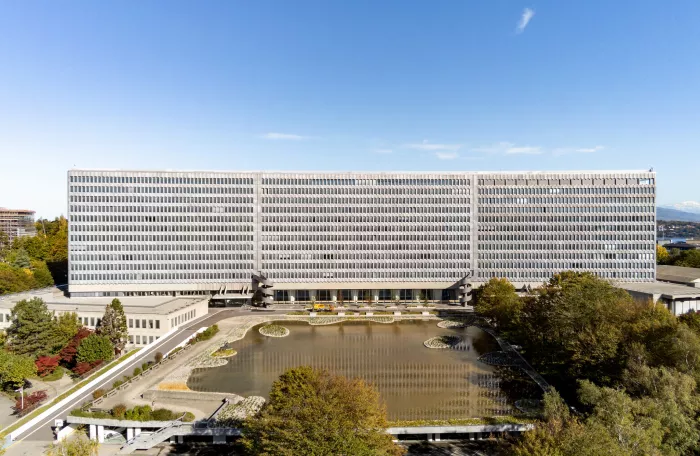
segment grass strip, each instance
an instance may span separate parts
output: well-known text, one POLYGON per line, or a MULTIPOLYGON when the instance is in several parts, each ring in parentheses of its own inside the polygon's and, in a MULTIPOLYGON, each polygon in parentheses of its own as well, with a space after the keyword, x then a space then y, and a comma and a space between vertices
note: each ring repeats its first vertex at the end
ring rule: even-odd
POLYGON ((91 376, 79 383, 69 390, 56 397, 49 403, 37 409, 1 431, 0 434, 0 439, 4 439, 7 435, 56 404, 80 389, 92 381, 105 373, 114 367, 130 358, 138 352, 141 348, 136 348, 114 361, 108 364, 103 368, 91 376))

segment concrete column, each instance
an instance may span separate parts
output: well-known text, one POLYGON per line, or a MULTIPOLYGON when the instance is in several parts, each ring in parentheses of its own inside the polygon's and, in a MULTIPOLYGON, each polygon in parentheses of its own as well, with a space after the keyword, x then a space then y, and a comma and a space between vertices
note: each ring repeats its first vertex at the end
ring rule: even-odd
POLYGON ((178 435, 177 437, 177 441, 179 444, 183 444, 184 442, 184 436, 182 435, 178 435))
POLYGON ((358 301, 359 290, 351 290, 351 300, 354 301, 358 301))
POLYGON ((442 296, 442 290, 438 289, 434 289, 436 290, 432 290, 432 300, 435 301, 440 301, 442 296))
POLYGON ((421 290, 417 289, 414 289, 413 292, 413 301, 416 302, 421 302, 421 290))
POLYGON ((90 424, 89 427, 89 436, 90 440, 96 440, 97 438, 97 436, 96 425, 90 424))
POLYGON ((310 301, 314 301, 317 297, 317 291, 315 290, 309 290, 309 299, 310 301))
POLYGON ((127 442, 133 439, 134 437, 134 429, 132 428, 127 428, 127 433, 126 438, 127 442))
POLYGON ((225 444, 226 442, 226 436, 224 435, 214 435, 213 438, 213 443, 216 444, 225 444))
POLYGON ((172 444, 176 444, 177 442, 177 438, 176 436, 172 436, 169 438, 169 442, 172 444))
POLYGON ((377 289, 373 290, 372 291, 372 298, 375 303, 379 301, 379 290, 375 290, 377 289))
POLYGON ((134 435, 135 437, 140 435, 141 431, 141 428, 135 428, 134 431, 134 435))
POLYGON ((98 443, 104 443, 104 427, 105 426, 99 425, 97 427, 97 439, 98 443))
POLYGON ((435 433, 434 436, 434 441, 438 442, 442 439, 440 439, 440 435, 439 433, 435 433))
POLYGON ((336 302, 338 299, 338 290, 331 290, 330 293, 331 300, 332 302, 336 302))
POLYGON ((294 302, 296 299, 296 293, 294 290, 290 290, 289 292, 288 290, 288 294, 289 300, 290 302, 294 302))
POLYGON ((398 289, 394 289, 396 290, 392 290, 391 294, 392 300, 393 301, 395 301, 400 298, 400 290, 398 289))

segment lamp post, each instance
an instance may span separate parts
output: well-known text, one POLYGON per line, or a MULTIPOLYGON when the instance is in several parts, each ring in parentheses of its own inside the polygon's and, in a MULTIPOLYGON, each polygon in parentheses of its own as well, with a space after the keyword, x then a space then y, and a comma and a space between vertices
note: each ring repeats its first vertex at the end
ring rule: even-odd
POLYGON ((19 389, 15 390, 15 391, 20 393, 21 403, 21 407, 20 411, 22 411, 24 409, 24 405, 23 388, 23 384, 19 389))

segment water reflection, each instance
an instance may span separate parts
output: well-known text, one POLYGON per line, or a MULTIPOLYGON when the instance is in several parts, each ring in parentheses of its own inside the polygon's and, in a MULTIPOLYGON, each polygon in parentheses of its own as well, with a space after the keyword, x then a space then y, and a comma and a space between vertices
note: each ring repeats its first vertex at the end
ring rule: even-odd
POLYGON ((386 402, 390 419, 444 419, 509 414, 512 410, 501 387, 501 378, 495 368, 476 361, 480 354, 498 349, 494 340, 476 327, 457 329, 440 329, 433 321, 389 324, 354 322, 325 326, 311 326, 304 323, 284 323, 292 332, 286 338, 268 338, 259 334, 256 327, 242 340, 230 345, 239 352, 225 366, 195 371, 187 385, 193 390, 231 392, 243 395, 267 395, 272 382, 287 368, 302 365, 324 368, 332 372, 351 377, 361 377, 375 385, 386 402), (453 350, 432 350, 424 347, 423 342, 431 337, 449 334, 458 335, 464 339, 453 350))

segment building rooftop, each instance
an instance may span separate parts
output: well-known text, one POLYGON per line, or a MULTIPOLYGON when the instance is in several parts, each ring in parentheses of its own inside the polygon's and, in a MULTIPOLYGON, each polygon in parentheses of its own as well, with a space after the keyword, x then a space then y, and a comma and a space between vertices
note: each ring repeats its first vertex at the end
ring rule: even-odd
POLYGON ((615 286, 623 290, 654 295, 659 295, 662 297, 673 300, 686 298, 691 299, 700 299, 700 289, 683 285, 660 282, 621 283, 616 283, 615 286))
POLYGON ((657 265, 657 279, 663 281, 683 283, 693 284, 700 283, 700 268, 694 268, 677 266, 661 265, 657 265))
MULTIPOLYGON (((0 296, 0 309, 11 309, 19 301, 25 299, 40 298, 46 303, 49 310, 64 311, 98 312, 103 313, 106 307, 115 297, 89 297, 71 298, 64 296, 63 292, 55 288, 50 288, 3 296, 0 296)), ((125 314, 152 314, 167 315, 203 300, 208 300, 209 296, 149 296, 147 297, 118 297, 124 308, 125 314)))

